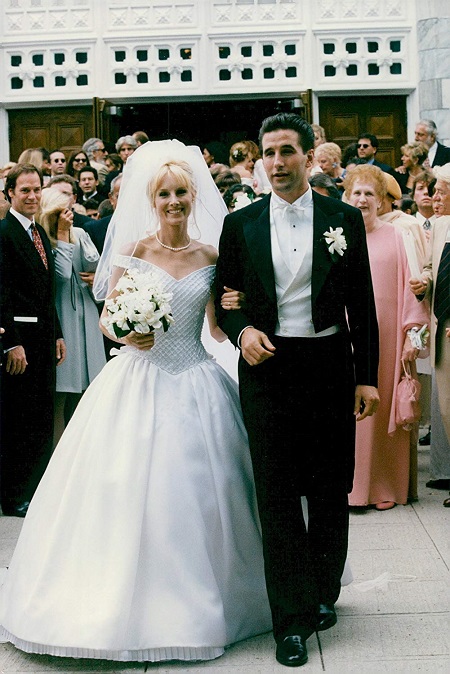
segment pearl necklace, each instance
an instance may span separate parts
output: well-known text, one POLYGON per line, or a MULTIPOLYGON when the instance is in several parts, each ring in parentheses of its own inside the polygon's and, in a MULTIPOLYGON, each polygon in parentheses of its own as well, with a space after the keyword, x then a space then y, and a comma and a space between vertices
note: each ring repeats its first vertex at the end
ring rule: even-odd
POLYGON ((190 246, 191 242, 190 238, 189 241, 186 246, 178 247, 172 247, 165 244, 161 242, 156 232, 155 235, 156 240, 159 244, 161 246, 166 249, 170 250, 174 252, 178 252, 186 249, 190 246))

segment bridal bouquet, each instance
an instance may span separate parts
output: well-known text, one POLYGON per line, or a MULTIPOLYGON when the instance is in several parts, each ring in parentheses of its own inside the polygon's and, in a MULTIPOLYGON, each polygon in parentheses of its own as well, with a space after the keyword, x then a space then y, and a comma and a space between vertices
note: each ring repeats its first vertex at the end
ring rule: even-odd
POLYGON ((164 291, 160 284, 159 280, 154 273, 150 271, 145 273, 133 268, 127 270, 119 280, 115 288, 119 293, 115 298, 105 300, 105 304, 108 315, 102 319, 102 323, 113 337, 121 338, 133 331, 138 333, 145 334, 161 328, 166 332, 173 320, 169 303, 173 295, 164 291))

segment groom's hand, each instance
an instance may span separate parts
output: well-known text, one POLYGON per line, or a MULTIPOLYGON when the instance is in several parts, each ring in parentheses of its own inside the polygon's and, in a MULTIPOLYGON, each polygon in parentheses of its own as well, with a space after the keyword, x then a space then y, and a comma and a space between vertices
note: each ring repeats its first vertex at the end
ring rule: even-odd
POLYGON ((243 331, 241 338, 241 347, 242 355, 249 365, 253 366, 261 363, 274 355, 275 348, 268 338, 266 334, 252 327, 248 327, 243 331))

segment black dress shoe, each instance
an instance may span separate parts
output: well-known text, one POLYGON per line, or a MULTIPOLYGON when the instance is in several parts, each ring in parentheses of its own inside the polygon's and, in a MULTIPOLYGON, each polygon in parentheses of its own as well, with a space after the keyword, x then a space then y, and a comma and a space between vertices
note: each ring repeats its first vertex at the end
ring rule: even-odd
POLYGON ((419 445, 422 446, 426 446, 430 445, 431 439, 431 431, 429 430, 426 435, 419 439, 419 445))
POLYGON ((444 500, 443 505, 445 507, 449 507, 450 509, 450 497, 444 500))
POLYGON ((24 502, 20 504, 15 506, 2 508, 3 516, 12 516, 24 518, 26 516, 29 505, 29 502, 24 502))
POLYGON ((441 490, 449 490, 450 488, 450 479, 439 479, 435 480, 430 480, 426 483, 426 487, 441 490))
POLYGON ((316 627, 317 631, 323 631, 328 629, 335 625, 337 621, 337 618, 334 606, 333 604, 320 604, 319 609, 319 613, 318 622, 316 627))
POLYGON ((279 663, 286 666, 296 667, 304 664, 307 662, 308 658, 305 639, 297 635, 292 636, 287 636, 277 644, 276 654, 276 658, 279 663))

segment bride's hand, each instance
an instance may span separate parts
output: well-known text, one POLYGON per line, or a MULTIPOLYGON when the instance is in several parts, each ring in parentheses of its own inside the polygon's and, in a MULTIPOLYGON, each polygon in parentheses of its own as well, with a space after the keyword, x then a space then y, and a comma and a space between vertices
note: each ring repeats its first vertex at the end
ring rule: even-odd
POLYGON ((222 294, 221 301, 221 305, 223 309, 227 310, 231 310, 240 309, 245 301, 245 293, 223 286, 226 292, 222 294))
POLYGON ((122 337, 122 342, 127 345, 135 347, 142 350, 148 350, 152 348, 154 344, 155 338, 154 331, 146 334, 135 333, 137 332, 133 331, 132 332, 123 338, 122 337))

